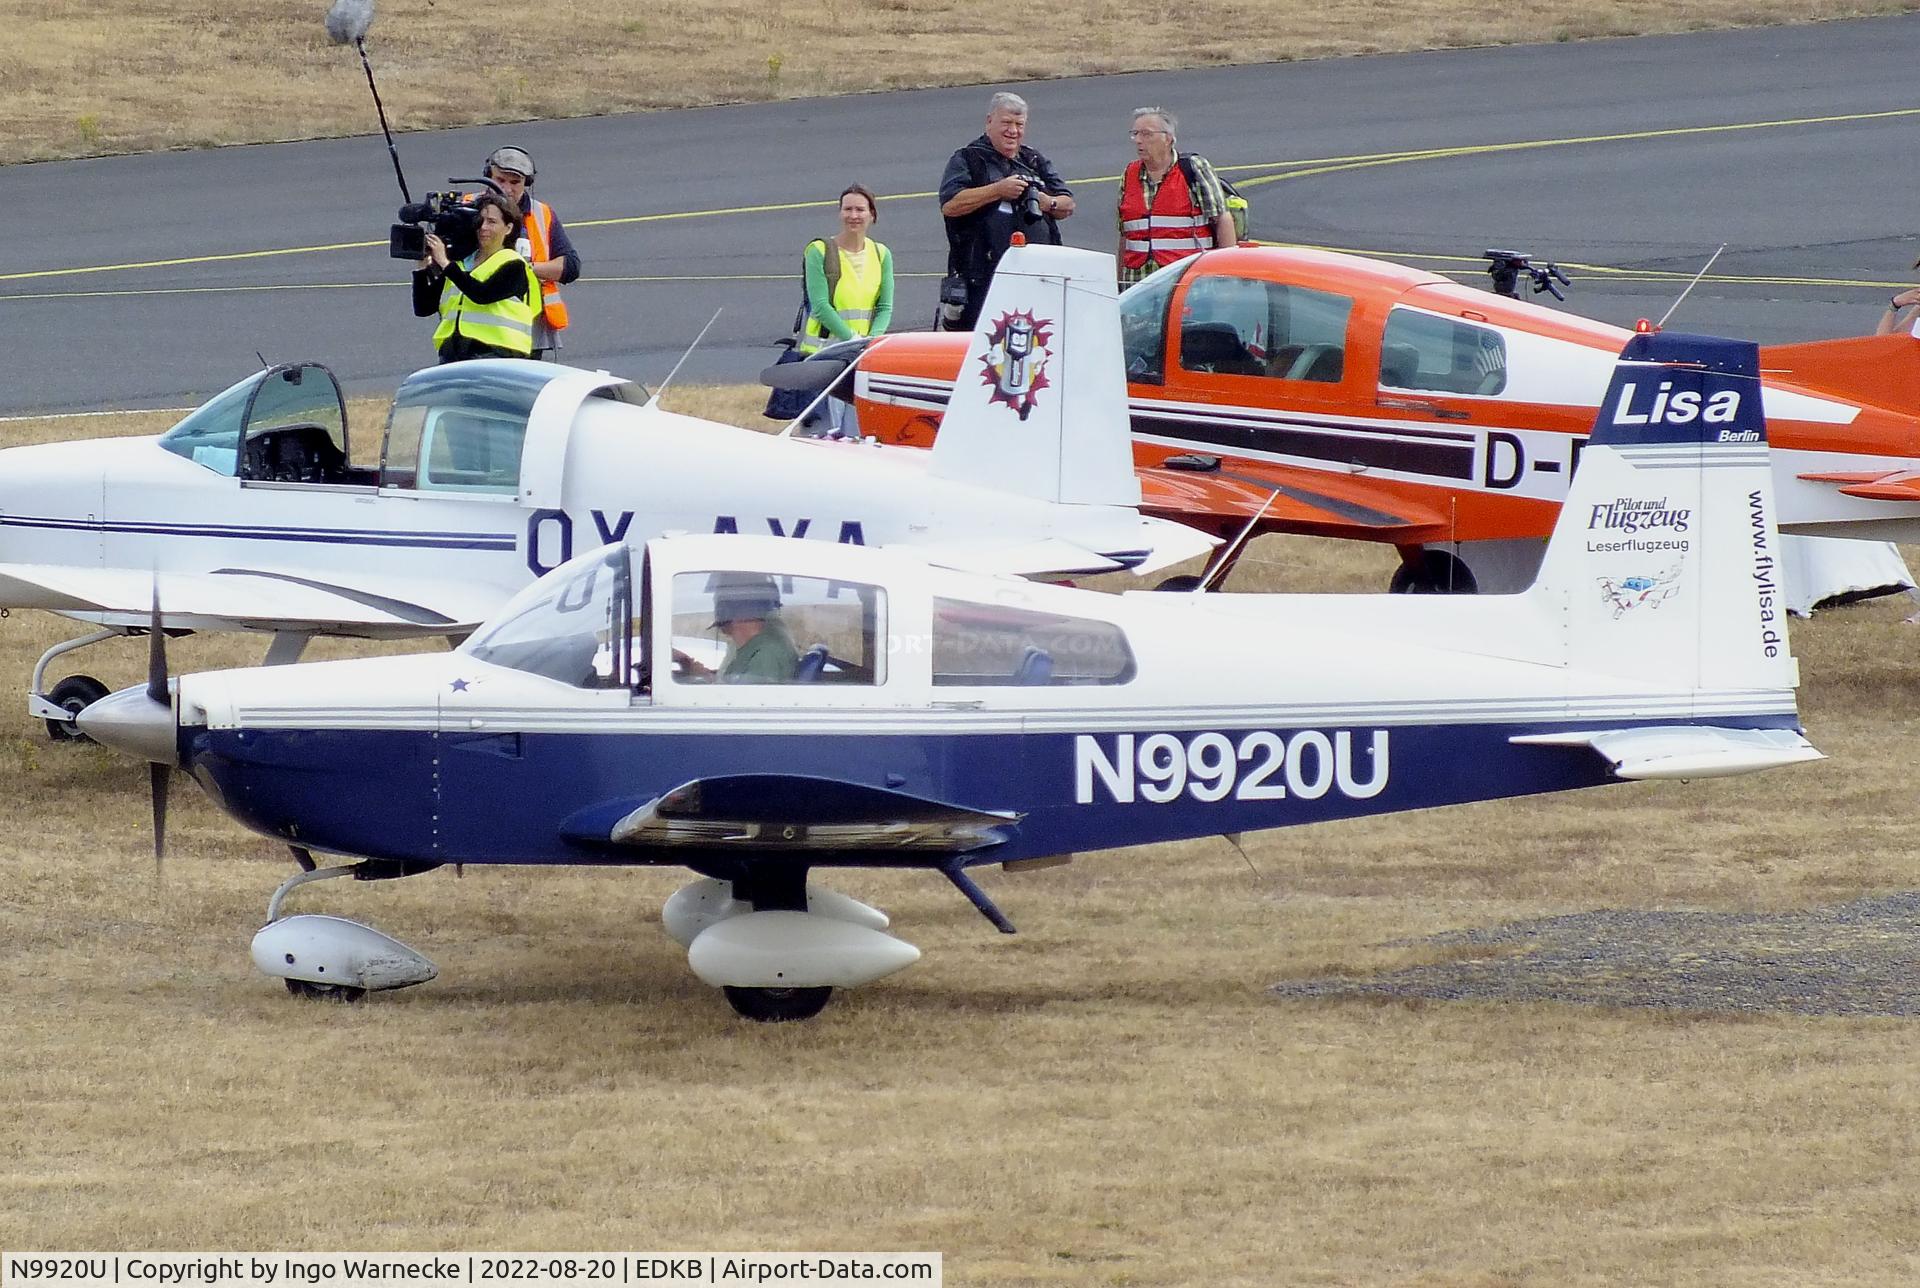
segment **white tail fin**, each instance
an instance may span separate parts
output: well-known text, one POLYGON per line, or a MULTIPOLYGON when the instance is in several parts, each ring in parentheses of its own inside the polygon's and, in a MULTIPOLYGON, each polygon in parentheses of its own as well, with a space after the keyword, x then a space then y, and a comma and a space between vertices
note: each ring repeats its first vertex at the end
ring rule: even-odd
POLYGON ((1530 595, 1545 597, 1564 612, 1568 663, 1584 670, 1651 678, 1704 690, 1791 688, 1798 678, 1789 648, 1756 345, 1685 334, 1635 335, 1623 350, 1530 595))
POLYGON ((1141 492, 1133 468, 1126 381, 1111 254, 1054 246, 1015 246, 999 263, 931 455, 931 474, 1059 503, 1134 507, 1141 492))

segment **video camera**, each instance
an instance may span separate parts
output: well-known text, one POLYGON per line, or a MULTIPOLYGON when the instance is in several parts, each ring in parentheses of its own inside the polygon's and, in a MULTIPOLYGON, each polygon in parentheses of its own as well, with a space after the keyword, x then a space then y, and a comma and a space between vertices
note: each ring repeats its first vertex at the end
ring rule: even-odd
MULTIPOLYGON (((425 238, 428 232, 438 235, 445 244, 450 258, 460 261, 477 249, 478 211, 473 192, 429 192, 424 200, 403 205, 398 212, 399 222, 390 226, 390 257, 402 260, 419 260, 426 256, 425 238)), ((448 183, 481 185, 498 195, 503 195, 498 185, 487 179, 449 178, 448 183)))
POLYGON ((1487 271, 1492 280, 1494 293, 1521 300, 1520 280, 1524 276, 1530 283, 1534 294, 1545 292, 1564 302, 1565 298, 1556 285, 1570 285, 1570 280, 1556 263, 1538 265, 1531 262, 1529 254, 1488 248, 1482 256, 1490 262, 1487 271))

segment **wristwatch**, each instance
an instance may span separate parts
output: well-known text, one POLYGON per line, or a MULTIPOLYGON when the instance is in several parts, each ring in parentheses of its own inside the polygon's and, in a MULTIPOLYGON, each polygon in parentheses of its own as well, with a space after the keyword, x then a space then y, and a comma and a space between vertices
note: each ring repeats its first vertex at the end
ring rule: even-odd
POLYGON ((1890 298, 1890 311, 1897 311, 1902 307, 1899 302, 1898 294, 1890 298))

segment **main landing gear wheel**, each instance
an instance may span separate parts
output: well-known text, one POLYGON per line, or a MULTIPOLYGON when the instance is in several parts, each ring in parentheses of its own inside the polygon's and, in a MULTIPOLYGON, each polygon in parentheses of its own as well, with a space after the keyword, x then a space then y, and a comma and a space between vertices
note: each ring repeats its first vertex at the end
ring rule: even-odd
POLYGON ((783 1022, 803 1020, 817 1016, 826 1005, 833 991, 832 986, 781 988, 725 986, 723 991, 729 1003, 741 1017, 760 1022, 783 1022))
POLYGON ((1176 592, 1192 592, 1201 589, 1202 581, 1200 576, 1191 574, 1169 576, 1154 587, 1155 591, 1176 592))
POLYGON ((365 998, 368 990, 361 987, 321 983, 285 978, 283 981, 289 993, 295 997, 346 1004, 362 1002, 365 998))
MULTIPOLYGON (((47 695, 50 702, 75 716, 86 707, 106 696, 109 691, 103 683, 89 675, 74 675, 61 680, 47 695)), ((65 720, 47 719, 45 722, 50 739, 57 742, 86 741, 86 736, 80 732, 76 724, 70 718, 65 720)))
POLYGON ((1465 563, 1446 551, 1434 549, 1420 551, 1419 559, 1411 564, 1403 562, 1393 575, 1389 588, 1392 594, 1478 594, 1477 581, 1465 563))

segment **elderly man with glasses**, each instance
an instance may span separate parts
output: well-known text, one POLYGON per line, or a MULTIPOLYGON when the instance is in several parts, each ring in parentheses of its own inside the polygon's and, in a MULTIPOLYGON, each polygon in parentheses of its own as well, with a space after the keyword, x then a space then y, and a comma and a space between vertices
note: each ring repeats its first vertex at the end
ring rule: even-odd
POLYGON ((1177 148, 1177 122, 1172 114, 1159 106, 1135 109, 1130 134, 1138 158, 1123 173, 1118 203, 1119 247, 1118 281, 1122 288, 1151 274, 1154 270, 1211 248, 1237 244, 1236 228, 1221 184, 1211 164, 1199 155, 1181 155, 1177 148))

